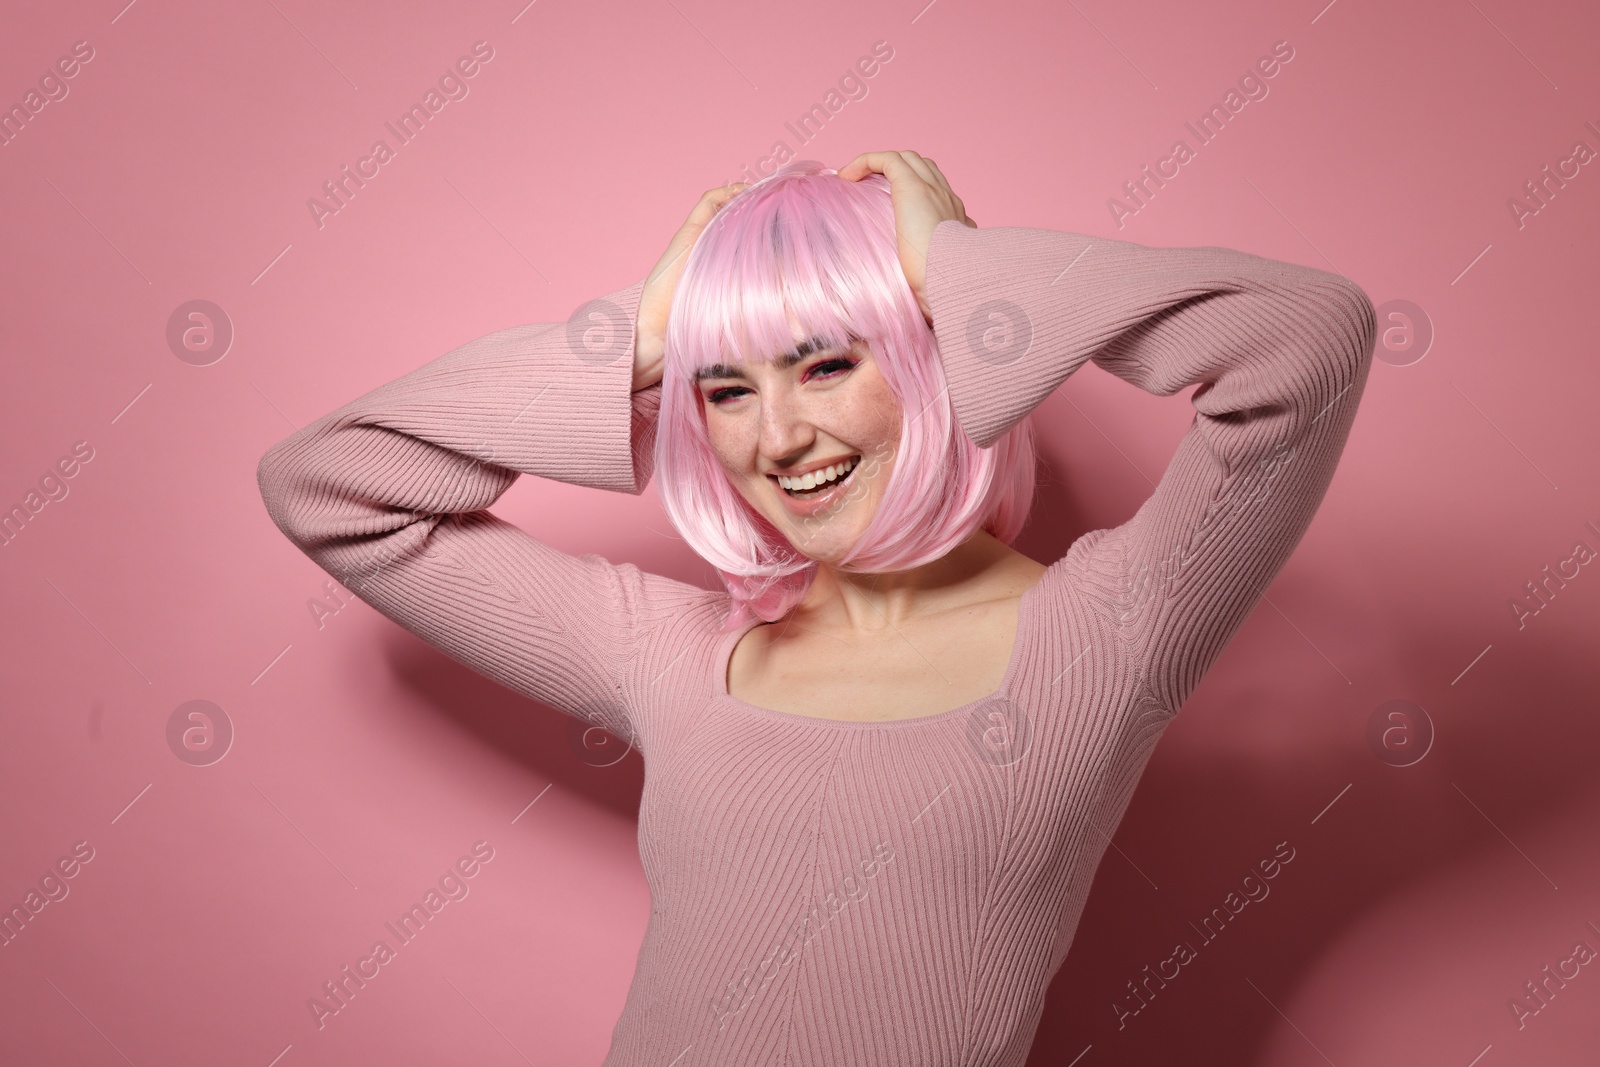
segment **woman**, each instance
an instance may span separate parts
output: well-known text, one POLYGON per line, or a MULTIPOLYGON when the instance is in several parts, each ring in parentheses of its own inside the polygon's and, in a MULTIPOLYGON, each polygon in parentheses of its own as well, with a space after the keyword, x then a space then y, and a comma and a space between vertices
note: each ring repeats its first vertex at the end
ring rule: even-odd
POLYGON ((294 543, 378 610, 484 675, 632 742, 648 768, 638 826, 652 915, 606 1064, 1023 1064, 1100 859, 1155 743, 1300 539, 1331 479, 1371 364, 1376 314, 1359 286, 1333 274, 1216 247, 1163 249, 1030 228, 977 229, 935 164, 913 152, 868 152, 837 172, 797 162, 754 184, 708 191, 647 279, 592 303, 569 323, 514 327, 471 342, 321 418, 268 451, 259 478, 269 513, 294 543), (1047 568, 1008 548, 1025 518, 1034 476, 1027 413, 1087 360, 1157 395, 1195 384, 1195 419, 1153 495, 1126 524, 1085 534, 1047 568), (655 469, 674 525, 723 575, 724 593, 551 548, 486 511, 521 472, 638 494, 655 469))

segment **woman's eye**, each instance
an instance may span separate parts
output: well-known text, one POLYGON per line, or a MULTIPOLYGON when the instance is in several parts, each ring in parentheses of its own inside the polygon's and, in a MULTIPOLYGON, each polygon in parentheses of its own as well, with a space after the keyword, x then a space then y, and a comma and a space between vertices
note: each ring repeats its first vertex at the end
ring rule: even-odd
POLYGON ((832 372, 829 368, 840 368, 847 370, 854 367, 854 362, 841 358, 837 358, 823 361, 814 367, 812 377, 832 377, 837 372, 832 372))
MULTIPOLYGON (((810 380, 819 378, 828 379, 836 377, 855 366, 857 362, 844 358, 835 358, 822 361, 811 367, 805 379, 810 380)), ((706 400, 715 406, 735 399, 751 390, 745 387, 732 386, 713 389, 706 394, 706 400)))

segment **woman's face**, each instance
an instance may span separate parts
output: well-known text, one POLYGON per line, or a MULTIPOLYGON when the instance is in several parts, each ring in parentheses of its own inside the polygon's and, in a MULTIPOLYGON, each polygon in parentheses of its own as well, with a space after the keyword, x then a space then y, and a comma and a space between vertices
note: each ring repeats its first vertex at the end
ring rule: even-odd
POLYGON ((849 347, 816 347, 797 341, 797 349, 773 361, 702 368, 697 379, 709 440, 729 479, 747 501, 808 558, 824 562, 839 559, 858 539, 877 509, 893 468, 901 427, 901 406, 882 375, 868 343, 859 340, 849 347), (807 490, 800 479, 808 473, 817 484, 807 490), (823 483, 828 468, 837 476, 823 483))

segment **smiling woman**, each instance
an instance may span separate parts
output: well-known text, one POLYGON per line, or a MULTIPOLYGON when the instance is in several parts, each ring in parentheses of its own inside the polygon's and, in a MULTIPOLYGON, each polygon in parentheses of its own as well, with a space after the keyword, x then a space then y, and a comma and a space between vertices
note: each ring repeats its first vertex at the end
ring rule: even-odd
POLYGON ((664 508, 686 542, 718 568, 734 604, 725 626, 781 619, 806 596, 822 562, 839 571, 867 574, 903 571, 944 557, 980 530, 1007 545, 1021 531, 1032 501, 1035 463, 1032 422, 1024 419, 989 449, 979 448, 957 425, 933 333, 900 262, 890 182, 878 173, 850 182, 816 161, 796 161, 729 198, 699 234, 678 278, 665 337, 660 416, 655 455, 664 508))
POLYGON ((1158 248, 1037 228, 976 228, 932 161, 913 152, 868 152, 833 174, 798 166, 751 187, 706 192, 650 276, 604 300, 635 327, 631 355, 597 360, 558 321, 513 327, 474 340, 316 420, 267 451, 257 471, 268 511, 289 538, 336 577, 371 570, 352 591, 389 618, 513 690, 631 742, 647 765, 637 833, 650 918, 605 1067, 851 1063, 1023 1067, 1098 867, 1156 743, 1295 547, 1328 487, 1371 364, 1377 314, 1361 288, 1338 275, 1218 247, 1158 248), (1008 547, 1032 494, 1031 411, 1087 363, 1159 396, 1193 385, 1194 418, 1154 492, 1126 523, 1082 534, 1046 568, 1008 547), (592 554, 569 556, 488 510, 521 473, 637 495, 654 475, 673 521, 729 586, 716 592, 592 554), (1030 345, 984 346, 994 307, 1025 326, 1030 345), (776 613, 800 597, 776 625, 732 617, 776 613))

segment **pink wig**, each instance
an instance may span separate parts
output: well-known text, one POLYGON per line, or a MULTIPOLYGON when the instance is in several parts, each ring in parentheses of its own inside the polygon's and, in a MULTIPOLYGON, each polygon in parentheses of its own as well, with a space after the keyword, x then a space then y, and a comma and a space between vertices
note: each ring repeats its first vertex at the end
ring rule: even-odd
POLYGON ((846 346, 858 339, 866 341, 902 412, 899 446, 880 505, 858 540, 836 566, 861 573, 905 570, 938 559, 982 528, 1007 545, 1020 533, 1032 503, 1036 462, 1031 418, 1025 419, 987 449, 981 449, 958 427, 950 402, 937 345, 899 264, 889 184, 881 174, 850 182, 817 161, 793 161, 729 199, 700 234, 683 268, 669 316, 655 454, 659 489, 668 518, 693 549, 717 568, 733 602, 724 629, 732 630, 755 618, 777 622, 802 600, 818 567, 747 503, 725 474, 710 444, 695 371, 706 364, 769 360, 796 345, 790 315, 804 333, 846 346))

